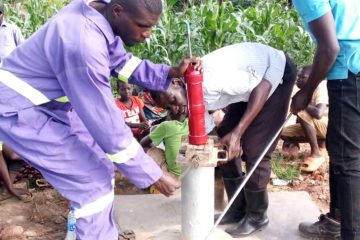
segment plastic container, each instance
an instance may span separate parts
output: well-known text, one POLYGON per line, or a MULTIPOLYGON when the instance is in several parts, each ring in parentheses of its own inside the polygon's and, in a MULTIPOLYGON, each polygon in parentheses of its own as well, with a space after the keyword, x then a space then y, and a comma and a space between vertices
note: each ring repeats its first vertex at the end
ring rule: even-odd
POLYGON ((76 240, 76 224, 75 211, 74 207, 71 207, 69 213, 68 212, 67 227, 67 233, 65 239, 66 240, 76 240))

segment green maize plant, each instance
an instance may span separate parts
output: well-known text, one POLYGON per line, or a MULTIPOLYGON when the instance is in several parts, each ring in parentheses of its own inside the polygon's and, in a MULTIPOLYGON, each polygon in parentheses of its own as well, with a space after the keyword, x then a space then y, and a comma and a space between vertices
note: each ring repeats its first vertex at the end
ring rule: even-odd
POLYGON ((3 5, 5 5, 6 17, 8 21, 14 23, 21 28, 22 32, 25 37, 29 37, 29 36, 43 25, 45 24, 45 22, 55 14, 64 6, 70 1, 68 0, 27 0, 25 1, 9 1, 3 5))
MULTIPOLYGON (((313 55, 314 47, 309 36, 304 29, 298 15, 294 9, 290 7, 287 1, 268 1, 264 0, 258 1, 246 1, 246 4, 238 4, 234 5, 233 1, 223 1, 220 5, 218 1, 205 1, 191 4, 187 1, 188 6, 179 12, 178 1, 173 1, 169 0, 164 2, 164 12, 160 20, 158 25, 154 27, 152 36, 144 44, 136 45, 130 49, 135 55, 160 63, 176 64, 184 57, 188 55, 188 50, 186 42, 186 38, 185 21, 189 21, 191 26, 192 34, 192 51, 194 55, 201 56, 221 47, 238 42, 252 41, 253 42, 260 42, 285 51, 293 58, 298 65, 302 65, 310 63, 313 55)), ((181 1, 184 5, 186 1, 181 1)))

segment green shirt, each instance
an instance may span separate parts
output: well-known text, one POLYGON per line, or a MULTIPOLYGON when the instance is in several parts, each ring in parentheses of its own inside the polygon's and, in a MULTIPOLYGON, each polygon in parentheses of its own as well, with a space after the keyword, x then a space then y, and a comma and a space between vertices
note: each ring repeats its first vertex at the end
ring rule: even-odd
POLYGON ((177 176, 181 175, 181 169, 176 163, 176 158, 179 152, 181 145, 181 140, 182 136, 189 134, 188 119, 183 121, 185 122, 180 122, 175 120, 169 121, 165 121, 161 123, 151 132, 149 136, 153 143, 156 146, 163 142, 165 146, 165 155, 167 166, 168 171, 172 173, 177 176))

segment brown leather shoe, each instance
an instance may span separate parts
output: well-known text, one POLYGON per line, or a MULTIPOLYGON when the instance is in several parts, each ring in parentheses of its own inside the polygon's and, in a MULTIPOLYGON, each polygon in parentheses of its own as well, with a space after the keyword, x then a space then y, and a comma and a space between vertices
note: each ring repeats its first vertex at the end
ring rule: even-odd
POLYGON ((314 223, 300 223, 299 226, 299 230, 302 235, 307 238, 314 239, 322 239, 326 240, 341 239, 340 227, 340 223, 337 221, 328 217, 327 215, 321 214, 318 221, 314 223))

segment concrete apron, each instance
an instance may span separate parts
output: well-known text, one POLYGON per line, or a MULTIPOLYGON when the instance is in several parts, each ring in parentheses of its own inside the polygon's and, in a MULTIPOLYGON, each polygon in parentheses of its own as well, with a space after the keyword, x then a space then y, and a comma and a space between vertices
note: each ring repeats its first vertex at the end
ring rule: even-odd
MULTIPOLYGON (((133 195, 117 195, 115 198, 115 217, 117 221, 123 229, 131 229, 135 231, 137 240, 187 240, 181 238, 181 194, 179 189, 174 197, 167 198, 159 194, 133 195)), ((311 222, 316 221, 320 213, 316 205, 312 202, 307 192, 269 192, 270 204, 268 213, 270 221, 269 225, 262 230, 257 232, 250 236, 242 239, 247 240, 281 240, 285 239, 298 240, 303 240, 298 231, 298 224, 302 221, 307 221, 311 222)), ((233 239, 224 230, 228 225, 218 227, 214 235, 213 240, 222 240, 233 239)))
MULTIPOLYGON (((135 231, 137 240, 187 240, 182 238, 181 229, 181 192, 179 189, 175 196, 167 198, 160 194, 136 195, 125 195, 121 196, 117 195, 115 198, 115 216, 119 225, 124 229, 131 229, 135 231)), ((233 238, 222 229, 217 228, 214 232, 209 240, 229 240, 233 238)))

